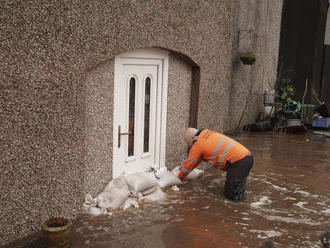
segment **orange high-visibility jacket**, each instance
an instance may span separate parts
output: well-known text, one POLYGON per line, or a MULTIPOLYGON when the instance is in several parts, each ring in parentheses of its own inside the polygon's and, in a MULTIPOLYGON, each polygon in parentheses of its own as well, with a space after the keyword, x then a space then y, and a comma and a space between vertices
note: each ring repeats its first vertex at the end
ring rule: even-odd
POLYGON ((208 129, 203 129, 199 135, 194 138, 192 147, 190 149, 188 157, 184 162, 180 168, 179 178, 182 179, 191 171, 202 161, 208 162, 214 166, 220 166, 222 170, 226 170, 226 165, 227 161, 234 163, 243 158, 251 152, 242 145, 234 140, 220 133, 218 133, 208 129))

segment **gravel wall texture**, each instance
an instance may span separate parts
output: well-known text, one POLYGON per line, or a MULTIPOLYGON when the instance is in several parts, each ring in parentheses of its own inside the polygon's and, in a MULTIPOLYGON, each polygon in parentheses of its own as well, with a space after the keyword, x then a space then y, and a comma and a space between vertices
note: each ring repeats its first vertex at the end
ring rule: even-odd
POLYGON ((228 118, 230 129, 236 128, 239 124, 241 128, 244 124, 254 123, 261 112, 263 112, 263 96, 265 89, 272 89, 275 83, 277 74, 278 52, 281 22, 282 5, 284 1, 258 0, 238 1, 234 1, 232 10, 237 12, 232 16, 239 16, 234 20, 238 25, 233 25, 232 40, 233 44, 232 49, 232 76, 231 93, 229 113, 230 118, 228 118), (255 55, 257 61, 252 65, 245 65, 238 59, 239 55, 244 53, 251 53, 255 55))
MULTIPOLYGON (((242 96, 237 91, 239 79, 242 75, 251 75, 256 84, 265 85, 265 76, 274 69, 273 56, 277 47, 279 22, 278 11, 279 3, 273 4, 276 8, 272 11, 271 1, 250 1, 256 3, 245 8, 264 7, 267 2, 269 11, 254 17, 259 26, 260 34, 254 46, 255 51, 266 56, 250 69, 245 68, 241 73, 237 63, 235 45, 241 12, 239 1, 221 0, 175 0, 171 1, 155 0, 95 0, 61 0, 55 1, 3 0, 0 7, 0 165, 1 170, 0 177, 0 217, 3 221, 0 225, 0 245, 39 230, 41 223, 50 216, 59 215, 70 218, 76 217, 81 211, 84 194, 88 191, 95 193, 100 190, 111 176, 112 146, 113 78, 113 62, 116 55, 141 48, 159 47, 170 51, 167 130, 167 162, 173 166, 185 156, 186 147, 182 148, 181 134, 189 124, 191 117, 187 112, 191 107, 191 84, 198 79, 198 93, 198 101, 194 110, 198 127, 206 127, 220 131, 232 128, 231 117, 238 117, 235 111, 228 117, 229 107, 242 96), (181 148, 175 151, 174 146, 179 144, 181 148), (193 72, 198 67, 198 77, 193 72), (273 63, 266 66, 269 60, 273 63)), ((252 10, 251 15, 257 15, 252 10)))

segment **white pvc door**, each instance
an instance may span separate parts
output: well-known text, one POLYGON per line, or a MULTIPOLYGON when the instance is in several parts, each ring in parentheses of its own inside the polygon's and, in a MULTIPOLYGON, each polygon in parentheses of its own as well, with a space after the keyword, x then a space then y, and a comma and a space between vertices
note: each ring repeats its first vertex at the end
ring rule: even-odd
POLYGON ((113 172, 114 178, 124 172, 127 174, 145 170, 150 167, 155 167, 160 168, 163 164, 162 159, 165 155, 165 140, 162 136, 165 131, 165 121, 164 104, 166 107, 164 96, 164 81, 164 59, 152 58, 152 54, 138 52, 125 54, 115 59, 114 122, 114 136, 113 172))

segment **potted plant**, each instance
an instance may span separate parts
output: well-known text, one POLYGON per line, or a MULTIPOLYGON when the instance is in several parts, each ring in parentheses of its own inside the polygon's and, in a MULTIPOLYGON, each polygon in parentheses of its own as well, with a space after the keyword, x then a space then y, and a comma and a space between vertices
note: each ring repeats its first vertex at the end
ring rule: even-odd
POLYGON ((255 55, 250 53, 244 53, 246 54, 242 54, 239 56, 240 60, 244 63, 242 64, 249 65, 253 65, 255 63, 256 59, 255 55))
POLYGON ((72 224, 70 220, 65 218, 59 217, 55 217, 49 219, 42 224, 42 235, 45 246, 48 247, 66 248, 70 247, 71 242, 70 233, 71 226, 72 224))
POLYGON ((278 102, 285 103, 292 100, 292 98, 295 94, 295 89, 290 80, 288 79, 279 79, 278 81, 277 79, 276 86, 275 101, 278 102))

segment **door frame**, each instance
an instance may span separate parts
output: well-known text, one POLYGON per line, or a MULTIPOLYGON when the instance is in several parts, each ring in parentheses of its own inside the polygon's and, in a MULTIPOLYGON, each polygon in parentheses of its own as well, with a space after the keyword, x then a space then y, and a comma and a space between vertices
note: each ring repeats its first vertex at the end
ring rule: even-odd
POLYGON ((119 160, 116 157, 115 151, 118 141, 117 123, 116 122, 115 117, 120 110, 116 107, 116 103, 119 97, 118 88, 123 81, 122 74, 123 66, 126 62, 129 63, 133 60, 131 59, 145 61, 147 60, 160 62, 162 66, 162 71, 159 71, 158 76, 159 77, 157 81, 161 84, 157 88, 157 99, 161 99, 160 104, 157 104, 156 111, 156 137, 155 160, 157 165, 161 168, 165 166, 166 152, 166 128, 167 106, 168 73, 169 53, 164 50, 156 48, 150 48, 146 49, 141 49, 129 52, 123 53, 115 57, 114 68, 114 94, 113 117, 113 146, 112 167, 112 171, 113 177, 119 176, 120 172, 118 173, 115 168, 114 162, 119 160))

